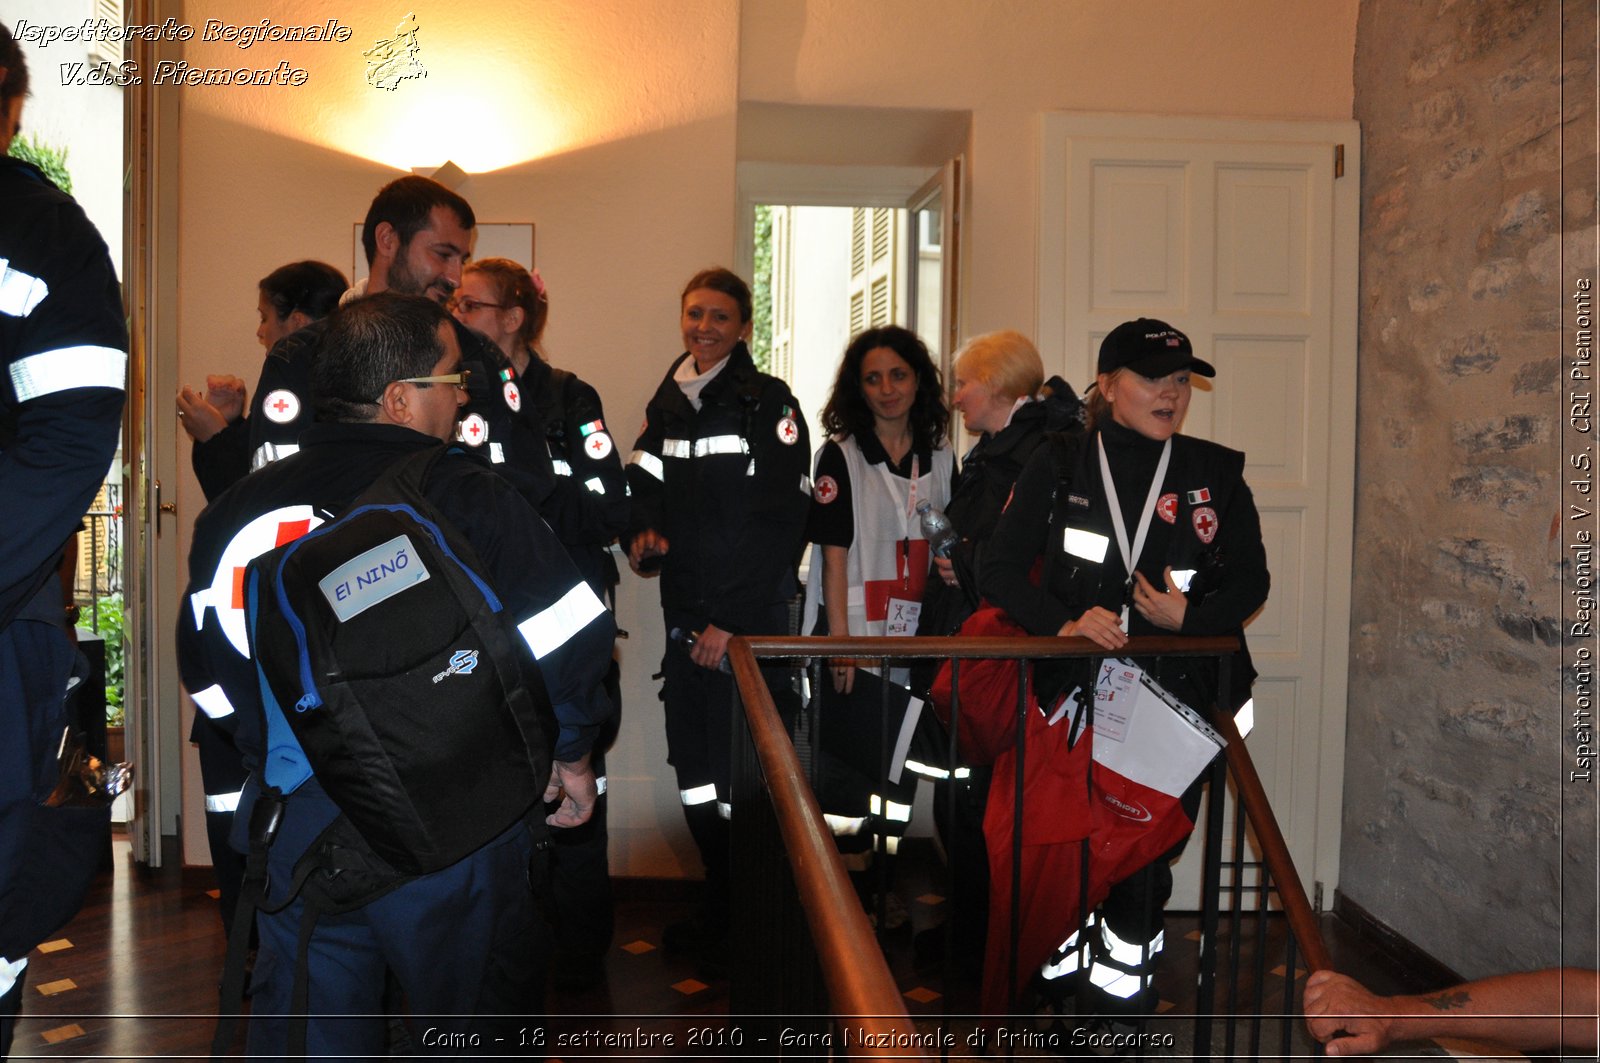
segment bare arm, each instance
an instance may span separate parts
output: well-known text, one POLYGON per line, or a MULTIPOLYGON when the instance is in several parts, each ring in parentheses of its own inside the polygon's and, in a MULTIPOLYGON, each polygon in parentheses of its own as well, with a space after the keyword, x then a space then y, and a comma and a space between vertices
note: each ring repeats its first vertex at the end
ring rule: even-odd
POLYGON ((1575 968, 1554 968, 1486 978, 1428 995, 1377 997, 1347 976, 1324 970, 1310 975, 1303 1002, 1308 1028, 1314 1037, 1325 1043, 1328 1056, 1374 1053, 1395 1042, 1441 1037, 1489 1040, 1527 1051, 1559 1046, 1593 1053, 1596 1047, 1600 976, 1594 971, 1575 968))

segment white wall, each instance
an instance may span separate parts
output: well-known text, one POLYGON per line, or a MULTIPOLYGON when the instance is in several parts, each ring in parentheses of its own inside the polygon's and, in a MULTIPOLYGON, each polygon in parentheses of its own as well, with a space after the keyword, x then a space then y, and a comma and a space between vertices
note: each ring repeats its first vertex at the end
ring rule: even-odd
MULTIPOLYGON (((537 263, 551 286, 551 358, 597 384, 619 439, 626 445, 669 358, 681 348, 676 326, 678 289, 696 268, 734 259, 737 112, 740 101, 967 110, 972 114, 964 305, 968 333, 1033 322, 1037 117, 1049 109, 1349 118, 1356 0, 1289 6, 1270 0, 1208 0, 1180 5, 1152 0, 874 0, 590 0, 456 5, 437 0, 413 3, 426 78, 386 91, 367 86, 361 51, 392 32, 399 8, 372 0, 349 0, 337 15, 355 34, 347 44, 189 44, 193 64, 271 66, 284 58, 310 74, 300 88, 172 88, 181 95, 180 378, 191 383, 219 370, 253 376, 259 352, 251 337, 255 281, 280 263, 310 256, 343 263, 350 233, 377 187, 404 167, 453 160, 476 173, 461 189, 486 221, 535 221, 537 263)), ((634 635, 624 644, 624 727, 612 759, 614 867, 622 875, 696 874, 665 754, 654 682, 662 641, 654 588, 626 575, 619 593, 619 623, 634 635)), ((194 0, 189 20, 258 21, 264 10, 241 0, 194 0)), ((278 22, 323 21, 330 9, 309 0, 284 0, 270 14, 278 22)), ((188 479, 179 498, 185 525, 201 506, 198 486, 188 479)), ((186 850, 187 861, 205 861, 201 844, 186 850)))

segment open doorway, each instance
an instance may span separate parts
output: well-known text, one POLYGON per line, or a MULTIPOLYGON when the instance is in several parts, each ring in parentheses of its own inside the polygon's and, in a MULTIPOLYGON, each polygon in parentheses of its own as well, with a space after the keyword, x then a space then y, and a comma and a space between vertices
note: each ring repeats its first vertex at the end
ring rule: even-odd
MULTIPOLYGON (((832 198, 813 191, 808 202, 756 202, 749 205, 755 318, 751 347, 758 366, 790 384, 818 444, 817 426, 842 353, 851 339, 865 329, 892 324, 912 328, 924 340, 949 385, 949 359, 955 345, 956 217, 948 209, 959 183, 959 159, 939 169, 908 196, 903 192, 879 194, 867 202, 841 203, 845 191, 832 198), (882 201, 891 197, 900 201, 892 206, 882 201)), ((904 183, 904 173, 895 173, 893 179, 904 183)))

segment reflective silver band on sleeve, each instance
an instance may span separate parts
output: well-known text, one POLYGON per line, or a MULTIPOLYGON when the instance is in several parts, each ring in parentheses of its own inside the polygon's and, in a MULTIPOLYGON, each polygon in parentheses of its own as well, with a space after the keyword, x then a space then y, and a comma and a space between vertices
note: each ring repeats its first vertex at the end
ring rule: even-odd
POLYGON ((18 401, 24 402, 44 396, 78 388, 101 387, 124 390, 127 358, 126 352, 103 346, 85 345, 54 349, 25 357, 11 364, 10 375, 18 401))
POLYGON ((26 317, 49 293, 48 285, 41 279, 11 267, 8 260, 0 258, 0 313, 13 317, 26 317))
POLYGON ((597 477, 593 477, 585 481, 584 486, 590 491, 598 495, 602 495, 606 494, 606 489, 605 485, 601 479, 597 477))
POLYGON ((537 659, 541 659, 558 649, 606 610, 587 582, 579 582, 555 603, 518 624, 517 628, 537 659))
POLYGON ((279 444, 265 441, 251 457, 251 470, 253 471, 295 453, 299 450, 298 444, 287 443, 279 444))
POLYGON ((664 481, 664 467, 661 459, 648 451, 640 449, 632 452, 628 463, 637 466, 659 481, 664 481))
POLYGON ((800 491, 809 498, 812 494, 813 488, 811 477, 803 474, 800 478, 800 491))
POLYGON ((497 442, 491 441, 489 447, 490 460, 492 464, 500 464, 506 461, 503 445, 497 442))
POLYGON ((710 783, 680 791, 680 802, 687 807, 691 807, 709 803, 716 800, 716 790, 715 785, 710 783))
POLYGON ((206 588, 196 592, 190 596, 190 606, 196 630, 203 630, 205 613, 208 606, 210 588, 206 588))
POLYGON ((719 817, 724 820, 731 820, 732 807, 730 802, 726 802, 718 801, 716 806, 719 817))
POLYGON ((566 461, 562 459, 553 458, 551 463, 553 471, 556 475, 566 477, 572 476, 572 469, 570 464, 566 461))
POLYGON ((205 809, 208 813, 215 812, 235 812, 243 791, 237 791, 229 794, 205 795, 205 809))
POLYGON ((687 458, 691 456, 692 449, 690 441, 682 439, 664 439, 662 445, 662 458, 687 458))
POLYGON ((693 456, 697 458, 710 455, 729 454, 748 455, 749 449, 747 441, 741 435, 720 435, 695 440, 693 446, 693 456))
POLYGON ((220 719, 233 714, 235 710, 221 686, 216 684, 191 694, 191 698, 206 716, 212 719, 220 719))
POLYGON ((603 795, 607 792, 608 786, 608 780, 606 775, 601 775, 596 778, 597 795, 603 795))

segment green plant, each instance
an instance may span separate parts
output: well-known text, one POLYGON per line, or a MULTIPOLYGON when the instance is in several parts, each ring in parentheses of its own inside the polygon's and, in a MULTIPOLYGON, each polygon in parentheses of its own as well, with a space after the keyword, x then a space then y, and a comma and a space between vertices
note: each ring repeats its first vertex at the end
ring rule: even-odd
MULTIPOLYGON (((99 598, 96 608, 98 612, 95 628, 105 641, 106 667, 105 681, 106 715, 108 726, 122 726, 125 721, 124 698, 124 668, 125 622, 122 594, 118 593, 99 598)), ((94 612, 86 608, 85 614, 92 617, 94 612)))
POLYGON ((8 154, 35 165, 61 190, 70 195, 72 190, 72 182, 67 167, 67 149, 54 147, 26 134, 19 134, 12 141, 8 154))
POLYGON ((755 208, 755 228, 754 267, 752 281, 753 309, 753 327, 750 347, 753 361, 761 372, 770 372, 772 337, 772 207, 758 204, 755 208))

